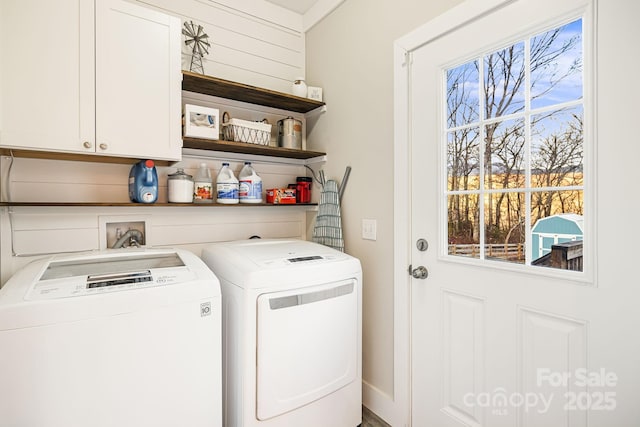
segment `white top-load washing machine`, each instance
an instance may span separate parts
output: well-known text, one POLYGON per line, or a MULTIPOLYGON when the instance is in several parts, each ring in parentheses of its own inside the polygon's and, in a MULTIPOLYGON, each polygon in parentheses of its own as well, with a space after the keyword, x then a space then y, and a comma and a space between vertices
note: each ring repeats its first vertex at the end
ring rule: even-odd
POLYGON ((59 255, 33 261, 15 274, 0 290, 0 425, 10 427, 127 427, 158 426, 220 427, 222 422, 221 353, 221 299, 219 281, 207 266, 194 254, 181 250, 120 249, 107 251, 63 256, 59 255))
POLYGON ((361 374, 361 318, 362 274, 359 259, 319 244, 298 240, 254 239, 214 244, 203 249, 202 258, 221 281, 223 304, 223 397, 224 427, 357 427, 361 422, 362 407, 361 374))

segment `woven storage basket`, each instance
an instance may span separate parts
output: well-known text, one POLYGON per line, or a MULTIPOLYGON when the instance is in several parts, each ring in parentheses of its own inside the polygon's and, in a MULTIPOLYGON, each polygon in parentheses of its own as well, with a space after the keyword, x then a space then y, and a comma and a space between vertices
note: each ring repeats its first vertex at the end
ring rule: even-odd
POLYGON ((237 119, 231 119, 226 123, 222 124, 223 128, 223 132, 225 140, 263 145, 269 145, 271 137, 271 124, 260 122, 255 122, 237 119))

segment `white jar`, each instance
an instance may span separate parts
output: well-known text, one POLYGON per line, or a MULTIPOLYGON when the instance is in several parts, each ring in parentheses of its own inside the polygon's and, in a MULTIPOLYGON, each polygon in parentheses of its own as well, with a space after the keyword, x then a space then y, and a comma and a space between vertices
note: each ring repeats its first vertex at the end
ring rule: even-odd
POLYGON ((182 168, 178 168, 176 173, 168 175, 168 202, 173 203, 193 203, 194 186, 194 182, 191 175, 186 174, 182 168))
POLYGON ((292 94, 296 96, 303 97, 307 98, 307 86, 303 77, 299 77, 294 80, 292 87, 292 94))

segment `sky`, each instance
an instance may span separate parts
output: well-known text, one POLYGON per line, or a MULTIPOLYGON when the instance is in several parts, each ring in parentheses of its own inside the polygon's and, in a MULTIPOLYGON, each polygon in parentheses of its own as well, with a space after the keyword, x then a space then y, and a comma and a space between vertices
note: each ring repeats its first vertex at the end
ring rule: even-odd
MULTIPOLYGON (((583 45, 582 40, 582 20, 578 19, 561 27, 562 29, 558 37, 554 40, 550 50, 558 49, 574 37, 575 39, 572 47, 559 56, 550 65, 531 71, 531 80, 536 82, 531 91, 532 100, 531 109, 541 108, 581 98, 583 85, 582 66, 583 45), (557 82, 554 87, 550 87, 551 80, 557 82), (544 96, 536 96, 545 91, 544 96), (571 71, 576 64, 580 66, 571 71), (564 76, 559 82, 558 76, 564 76)), ((486 71, 486 56, 484 61, 471 61, 449 70, 447 85, 447 93, 451 93, 452 75, 464 72, 464 84, 457 86, 465 91, 468 103, 478 105, 479 74, 475 64, 484 62, 486 71)), ((505 114, 512 113, 522 108, 524 97, 524 86, 518 92, 516 100, 510 108, 506 110, 505 114)), ((466 114, 466 120, 462 119, 461 111, 456 119, 455 125, 459 126, 465 123, 469 123, 478 119, 477 114, 466 114)), ((517 41, 514 45, 519 53, 516 57, 516 61, 521 67, 524 61, 524 44, 517 41)), ((532 37, 533 42, 545 33, 532 37)), ((499 81, 496 86, 500 87, 502 82, 499 81)), ((497 97, 503 95, 496 92, 497 97)), ((449 126, 453 126, 450 121, 449 126)))

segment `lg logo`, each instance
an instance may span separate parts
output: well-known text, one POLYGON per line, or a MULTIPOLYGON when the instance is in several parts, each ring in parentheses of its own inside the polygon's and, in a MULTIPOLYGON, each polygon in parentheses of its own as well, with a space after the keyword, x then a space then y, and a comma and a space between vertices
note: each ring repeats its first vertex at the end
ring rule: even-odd
POLYGON ((206 303, 201 303, 200 307, 200 311, 201 317, 203 317, 211 315, 211 302, 204 302, 206 303))

